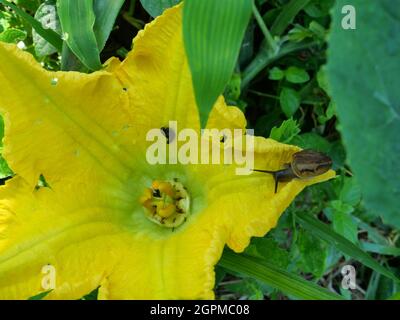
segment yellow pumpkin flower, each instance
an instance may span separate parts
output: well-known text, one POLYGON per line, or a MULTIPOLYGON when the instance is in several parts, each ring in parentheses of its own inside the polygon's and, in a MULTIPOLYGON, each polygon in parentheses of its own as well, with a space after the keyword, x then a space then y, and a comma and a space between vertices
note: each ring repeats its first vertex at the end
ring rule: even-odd
MULTIPOLYGON (((45 299, 77 299, 99 287, 99 299, 172 299, 213 298, 214 268, 220 257, 225 244, 238 253, 243 251, 252 236, 262 236, 276 225, 279 216, 304 187, 334 177, 333 171, 309 180, 295 180, 281 185, 275 195, 272 175, 257 173, 241 176, 235 174, 234 165, 185 165, 179 164, 151 165, 146 160, 146 134, 150 129, 165 127, 171 119, 177 121, 180 127, 199 130, 199 121, 190 74, 182 42, 181 10, 179 6, 169 10, 146 27, 134 40, 133 50, 123 62, 112 59, 104 70, 89 74, 73 72, 48 72, 32 56, 13 45, 0 43, 0 111, 5 121, 4 156, 15 174, 0 190, 0 299, 25 299, 45 290, 46 266, 54 267, 55 287, 45 299), (37 184, 41 176, 48 184, 37 184)), ((280 169, 299 148, 256 136, 255 141, 255 163, 258 168, 280 169)), ((209 128, 244 128, 246 124, 243 114, 236 108, 227 106, 221 97, 212 111, 208 124, 209 128)))

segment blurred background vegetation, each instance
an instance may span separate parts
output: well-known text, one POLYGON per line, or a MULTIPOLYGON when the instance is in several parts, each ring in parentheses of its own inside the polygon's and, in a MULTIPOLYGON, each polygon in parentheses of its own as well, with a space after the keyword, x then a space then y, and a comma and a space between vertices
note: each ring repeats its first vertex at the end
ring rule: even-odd
MULTIPOLYGON (((238 256, 227 250, 216 270, 216 296, 220 299, 279 299, 316 298, 315 284, 348 299, 378 299, 399 298, 399 261, 400 249, 399 230, 389 224, 384 224, 379 214, 368 209, 362 195, 362 188, 349 163, 341 134, 335 102, 330 98, 326 72, 323 67, 327 61, 327 39, 331 26, 331 13, 336 0, 257 0, 252 9, 252 16, 246 26, 243 38, 240 42, 239 55, 224 91, 225 98, 229 104, 238 106, 245 114, 248 121, 248 128, 255 128, 255 134, 302 147, 322 151, 331 157, 338 175, 336 179, 307 188, 296 199, 283 215, 277 227, 263 238, 254 238, 244 254, 238 256), (357 288, 353 290, 342 289, 342 267, 349 264, 355 266, 357 273, 357 288), (271 51, 271 39, 278 49, 271 51)), ((65 42, 73 40, 73 35, 66 39, 58 15, 45 6, 55 7, 56 1, 26 0, 15 0, 18 9, 41 22, 44 27, 53 29, 63 41, 62 53, 32 29, 32 21, 0 0, 0 41, 15 43, 22 49, 28 51, 49 70, 69 69, 89 72, 90 67, 73 54, 65 42)), ((114 9, 116 18, 105 32, 109 37, 103 48, 99 48, 101 63, 113 56, 124 58, 131 47, 132 40, 140 29, 166 8, 180 2, 176 0, 119 1, 121 8, 114 9)), ((3 182, 13 174, 4 160, 0 157, 0 177, 3 182)), ((96 299, 95 291, 83 299, 96 299)), ((0 120, 0 135, 3 136, 3 124, 0 120)), ((322 290, 320 298, 325 298, 322 290)))

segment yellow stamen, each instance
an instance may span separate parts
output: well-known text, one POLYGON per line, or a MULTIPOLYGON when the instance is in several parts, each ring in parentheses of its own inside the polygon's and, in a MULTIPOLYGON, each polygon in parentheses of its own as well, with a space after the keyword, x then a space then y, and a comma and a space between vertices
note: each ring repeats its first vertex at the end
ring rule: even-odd
POLYGON ((165 207, 158 210, 157 214, 163 218, 167 218, 171 216, 176 212, 176 208, 174 204, 170 204, 165 207))

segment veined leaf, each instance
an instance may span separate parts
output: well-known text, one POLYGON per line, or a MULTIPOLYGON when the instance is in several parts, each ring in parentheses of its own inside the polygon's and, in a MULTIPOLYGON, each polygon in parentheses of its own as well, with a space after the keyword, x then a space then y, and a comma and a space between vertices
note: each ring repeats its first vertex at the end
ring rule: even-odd
POLYGON ((93 0, 82 0, 78 1, 74 0, 58 0, 57 6, 63 33, 63 38, 66 42, 71 50, 88 69, 93 70, 97 70, 101 68, 101 65, 98 46, 95 34, 93 29, 95 21, 95 16, 93 8, 93 0))
POLYGON ((332 98, 335 101, 343 139, 347 152, 349 163, 360 184, 366 207, 377 215, 382 215, 385 223, 400 227, 400 218, 398 204, 400 193, 400 163, 397 158, 400 151, 399 137, 400 133, 400 77, 400 39, 398 35, 400 28, 399 5, 398 1, 385 0, 379 1, 373 1, 367 5, 364 0, 352 0, 352 5, 357 9, 356 30, 346 30, 341 25, 343 17, 342 8, 349 1, 337 0, 333 12, 333 21, 332 30, 329 40, 327 74, 332 98))
POLYGON ((237 254, 228 250, 224 252, 219 264, 223 267, 228 270, 252 277, 287 294, 301 299, 310 300, 339 300, 344 298, 327 290, 311 282, 305 280, 299 276, 286 271, 263 260, 237 254))
POLYGON ((4 0, 0 0, 0 3, 11 8, 19 15, 30 24, 35 31, 42 37, 45 39, 52 45, 56 48, 58 52, 61 52, 62 48, 62 40, 60 36, 54 31, 50 29, 47 29, 43 28, 42 24, 34 18, 24 11, 12 3, 9 2, 4 0))
POLYGON ((107 40, 111 32, 115 22, 117 16, 125 0, 112 0, 114 1, 106 0, 94 0, 93 6, 96 19, 95 18, 94 31, 97 41, 98 47, 100 52, 104 47, 107 40))
MULTIPOLYGON (((53 2, 45 2, 40 5, 35 14, 35 19, 41 22, 43 28, 53 30, 59 34, 61 33, 61 28, 60 23, 56 9, 55 1, 53 2)), ((35 51, 37 56, 41 57, 55 53, 57 50, 54 46, 49 43, 46 39, 41 36, 33 29, 32 35, 35 47, 35 51)))
POLYGON ((298 214, 296 217, 300 224, 307 230, 311 232, 321 239, 328 243, 333 245, 339 250, 355 259, 359 261, 370 268, 395 281, 398 282, 400 281, 394 274, 387 269, 381 265, 369 255, 363 251, 357 246, 342 236, 335 232, 328 226, 322 222, 307 214, 298 214))
POLYGON ((10 28, 4 31, 5 32, 0 33, 0 41, 6 42, 9 43, 16 43, 16 42, 24 40, 26 38, 27 34, 25 31, 18 29, 12 28, 10 28))
POLYGON ((238 58, 240 48, 252 11, 252 1, 246 0, 186 0, 184 4, 183 29, 185 45, 192 76, 196 99, 199 111, 202 128, 205 126, 209 113, 217 98, 224 90, 231 77, 238 58))

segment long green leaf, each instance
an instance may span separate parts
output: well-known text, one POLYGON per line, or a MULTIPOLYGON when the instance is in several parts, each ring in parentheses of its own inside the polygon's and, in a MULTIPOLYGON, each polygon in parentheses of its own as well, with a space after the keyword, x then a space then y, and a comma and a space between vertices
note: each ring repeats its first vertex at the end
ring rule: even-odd
POLYGON ((95 16, 93 8, 93 0, 58 0, 57 5, 64 38, 71 50, 85 66, 91 70, 97 70, 101 68, 99 50, 95 34, 93 29, 95 21, 95 16))
POLYGON ((219 265, 228 270, 252 277, 287 294, 300 299, 311 300, 336 300, 343 299, 342 297, 327 290, 319 286, 285 270, 277 267, 265 261, 250 257, 233 253, 234 252, 226 250, 224 253, 219 263, 219 265))
POLYGON ((297 219, 304 228, 312 233, 324 241, 335 246, 339 250, 357 260, 370 268, 395 281, 398 282, 400 281, 394 274, 387 269, 381 265, 369 255, 363 251, 357 246, 350 241, 340 235, 332 230, 329 226, 318 220, 312 216, 307 214, 298 214, 296 217, 297 219))
POLYGON ((278 35, 279 37, 292 22, 295 17, 310 1, 311 0, 292 0, 284 6, 283 7, 281 12, 274 22, 271 28, 271 33, 274 35, 278 35))
POLYGON ((94 0, 93 6, 96 19, 94 26, 94 31, 97 41, 100 53, 104 47, 107 40, 111 32, 115 22, 117 16, 125 0, 112 0, 114 1, 106 0, 94 0))
POLYGON ((399 138, 400 134, 400 39, 397 32, 400 28, 399 1, 387 0, 371 1, 367 3, 363 0, 352 0, 351 4, 355 10, 355 29, 344 29, 350 16, 342 13, 342 8, 350 2, 346 0, 338 0, 332 10, 333 20, 332 30, 329 39, 327 74, 332 98, 335 102, 341 130, 351 168, 360 183, 364 202, 369 212, 382 216, 385 223, 400 227, 399 201, 400 193, 400 164, 398 157, 400 150, 399 138))
POLYGON ((252 11, 252 1, 248 0, 185 0, 184 5, 183 28, 185 46, 192 75, 196 99, 199 110, 201 123, 203 128, 207 121, 209 113, 217 98, 223 91, 230 79, 234 70, 238 57, 240 48, 252 11))
POLYGON ((36 32, 48 42, 56 48, 58 52, 62 52, 62 40, 59 34, 57 34, 54 30, 48 29, 43 28, 42 24, 27 13, 15 5, 9 2, 4 0, 0 0, 0 3, 11 8, 20 16, 29 23, 36 32))
POLYGON ((383 255, 390 255, 398 257, 400 257, 400 248, 391 246, 387 246, 374 243, 366 242, 364 242, 364 241, 360 243, 363 250, 374 253, 377 253, 383 255))

